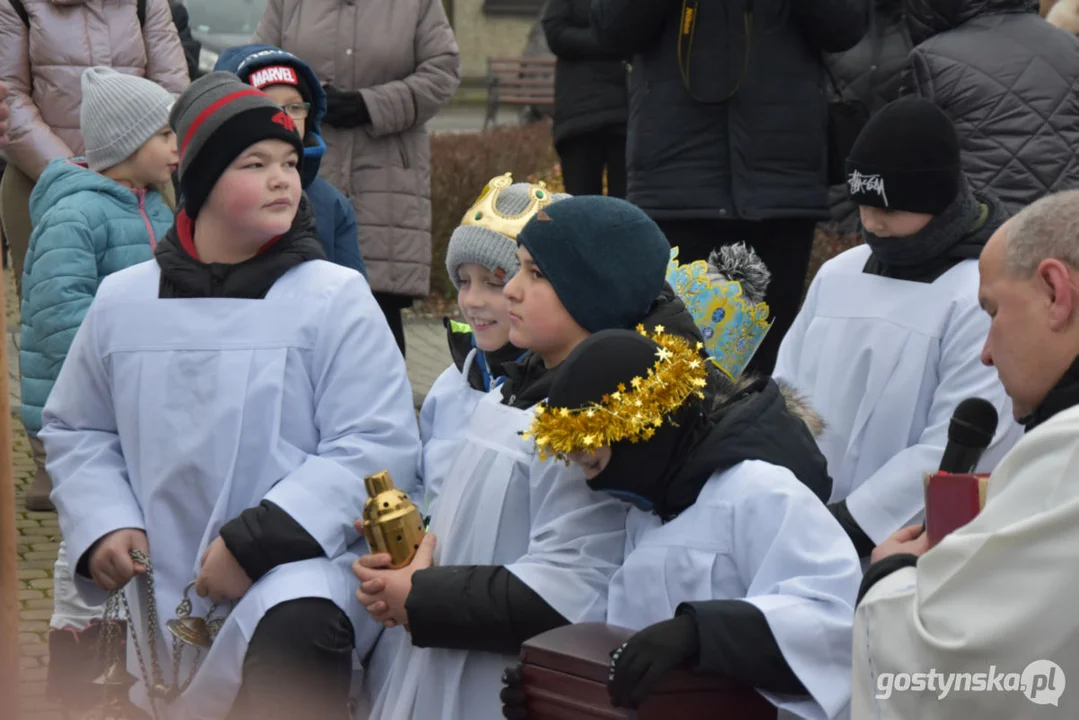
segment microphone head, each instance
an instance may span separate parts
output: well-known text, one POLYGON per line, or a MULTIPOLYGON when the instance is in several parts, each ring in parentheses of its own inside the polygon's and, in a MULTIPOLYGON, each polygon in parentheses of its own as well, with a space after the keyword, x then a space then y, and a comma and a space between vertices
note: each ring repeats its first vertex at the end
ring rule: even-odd
POLYGON ((971 448, 986 449, 992 440, 998 423, 998 413, 994 406, 987 400, 980 398, 969 398, 962 401, 955 409, 948 429, 948 442, 971 448))

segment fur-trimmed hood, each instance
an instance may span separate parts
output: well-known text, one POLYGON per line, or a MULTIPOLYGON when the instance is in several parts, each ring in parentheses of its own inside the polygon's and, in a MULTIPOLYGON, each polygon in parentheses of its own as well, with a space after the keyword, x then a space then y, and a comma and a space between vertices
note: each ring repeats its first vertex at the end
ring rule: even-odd
POLYGON ((679 473, 679 482, 686 482, 690 488, 698 483, 697 491, 714 472, 725 469, 745 460, 760 460, 787 468, 823 502, 827 502, 831 496, 832 482, 827 470, 827 462, 817 446, 816 438, 824 429, 824 422, 805 397, 788 385, 781 385, 769 377, 747 377, 717 391, 707 412, 710 428, 706 436, 695 444, 679 473))
MULTIPOLYGON (((819 438, 823 432, 826 426, 824 419, 812 406, 808 398, 791 385, 783 381, 773 380, 784 403, 785 410, 794 417, 802 421, 814 439, 819 438)), ((721 389, 717 394, 712 407, 718 412, 725 406, 762 383, 765 379, 755 376, 744 376, 726 389, 721 389)))
POLYGON ((825 423, 823 418, 811 405, 807 397, 798 392, 793 386, 781 381, 776 381, 788 412, 803 421, 809 431, 814 438, 819 438, 825 429, 825 423))

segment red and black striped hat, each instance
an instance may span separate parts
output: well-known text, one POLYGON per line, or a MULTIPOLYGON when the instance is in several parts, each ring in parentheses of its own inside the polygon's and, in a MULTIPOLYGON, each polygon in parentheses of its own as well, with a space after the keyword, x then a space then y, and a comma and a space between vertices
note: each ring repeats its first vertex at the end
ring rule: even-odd
POLYGON ((294 122, 277 104, 261 91, 242 82, 237 76, 227 72, 215 72, 204 76, 189 86, 176 102, 168 120, 176 133, 180 156, 179 178, 186 212, 194 220, 221 175, 235 159, 250 146, 267 139, 278 139, 294 145, 302 163, 304 147, 294 122))

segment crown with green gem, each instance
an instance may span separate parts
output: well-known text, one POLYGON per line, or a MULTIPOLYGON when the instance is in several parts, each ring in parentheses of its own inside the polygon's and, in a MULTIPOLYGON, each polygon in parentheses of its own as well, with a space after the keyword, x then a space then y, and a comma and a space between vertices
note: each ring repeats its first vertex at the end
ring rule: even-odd
POLYGON ((711 278, 708 263, 701 260, 682 265, 677 262, 678 248, 672 248, 666 279, 685 304, 704 337, 704 346, 715 365, 731 379, 737 379, 742 374, 771 327, 768 304, 762 302, 754 303, 744 297, 744 290, 740 281, 711 278))
POLYGON ((506 173, 491 180, 486 186, 475 203, 465 214, 460 226, 479 226, 516 240, 520 232, 538 211, 552 202, 552 195, 543 182, 531 185, 529 189, 529 204, 521 213, 510 215, 497 211, 497 200, 500 194, 514 183, 511 173, 506 173))

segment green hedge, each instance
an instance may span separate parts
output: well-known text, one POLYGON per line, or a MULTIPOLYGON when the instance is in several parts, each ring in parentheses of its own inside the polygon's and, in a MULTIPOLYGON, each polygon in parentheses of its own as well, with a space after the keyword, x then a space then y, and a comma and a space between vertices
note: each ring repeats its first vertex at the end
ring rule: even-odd
MULTIPOLYGON (((434 135, 431 139, 431 182, 433 259, 431 287, 431 301, 455 300, 455 291, 445 272, 444 260, 449 237, 486 183, 495 176, 511 171, 518 181, 544 181, 552 192, 564 192, 561 173, 551 139, 549 122, 543 122, 525 126, 496 127, 481 133, 450 133, 434 135)), ((818 228, 815 238, 807 285, 825 261, 860 242, 858 235, 839 236, 818 228)))

